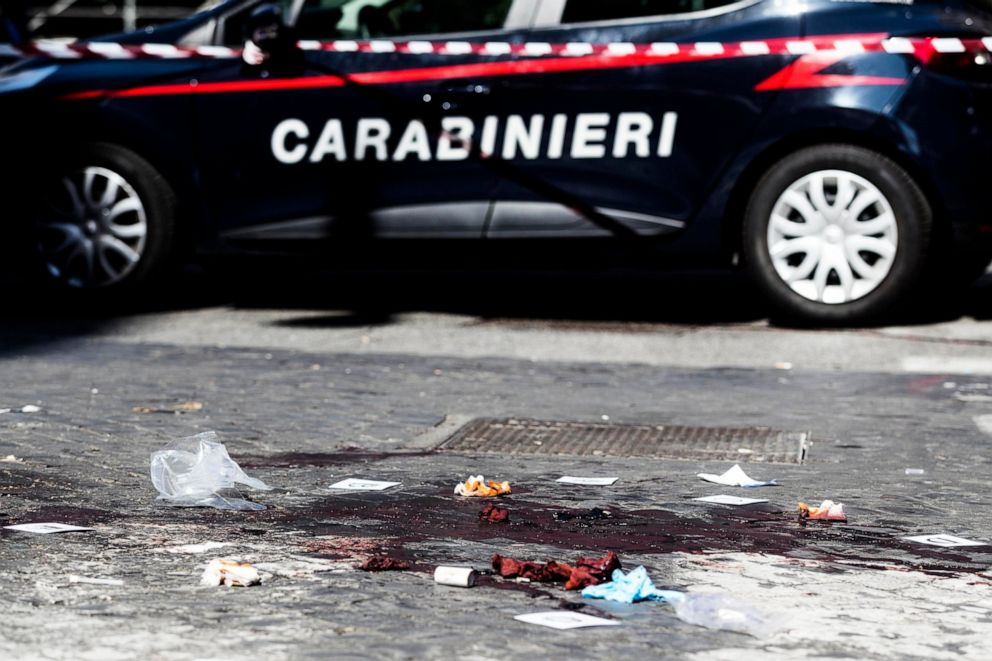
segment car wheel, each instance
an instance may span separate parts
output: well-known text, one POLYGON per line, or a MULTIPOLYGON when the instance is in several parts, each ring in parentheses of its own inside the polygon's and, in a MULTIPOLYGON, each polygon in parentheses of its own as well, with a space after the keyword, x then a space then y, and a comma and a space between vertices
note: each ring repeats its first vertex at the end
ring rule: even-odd
POLYGON ((875 152, 855 146, 837 144, 805 148, 779 161, 760 179, 747 207, 743 229, 743 255, 752 277, 781 314, 790 319, 819 324, 853 323, 873 320, 906 302, 925 271, 931 239, 932 213, 925 196, 907 172, 891 160, 875 152))
POLYGON ((130 291, 149 282, 162 272, 171 253, 175 221, 175 197, 169 185, 153 166, 134 152, 118 146, 106 144, 91 144, 80 148, 56 170, 48 170, 39 175, 42 181, 33 211, 35 245, 43 274, 49 281, 67 289, 108 294, 130 291))

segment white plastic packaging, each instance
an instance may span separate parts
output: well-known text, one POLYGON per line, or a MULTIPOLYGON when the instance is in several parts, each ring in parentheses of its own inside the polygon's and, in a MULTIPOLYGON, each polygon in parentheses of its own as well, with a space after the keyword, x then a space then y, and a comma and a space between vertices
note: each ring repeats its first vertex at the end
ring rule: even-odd
POLYGON ((732 631, 760 638, 772 635, 785 625, 781 617, 774 617, 755 609, 751 606, 725 594, 715 593, 685 593, 683 598, 669 599, 678 617, 685 622, 707 628, 732 631))
POLYGON ((439 584, 460 587, 472 587, 475 583, 476 572, 470 567, 460 567, 440 566, 435 569, 434 578, 435 582, 439 584))
POLYGON ((151 481, 159 493, 159 498, 177 506, 195 507, 200 506, 231 510, 266 510, 262 504, 244 500, 236 488, 236 483, 260 490, 272 490, 266 483, 245 474, 237 463, 231 459, 224 445, 216 441, 217 434, 211 431, 188 437, 172 443, 151 455, 151 481))

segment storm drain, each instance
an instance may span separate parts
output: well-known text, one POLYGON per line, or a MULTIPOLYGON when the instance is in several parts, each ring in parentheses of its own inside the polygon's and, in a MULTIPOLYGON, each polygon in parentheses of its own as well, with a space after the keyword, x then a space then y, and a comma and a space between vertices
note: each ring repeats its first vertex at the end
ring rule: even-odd
POLYGON ((555 455, 634 457, 683 460, 724 460, 738 462, 804 463, 809 445, 809 432, 789 432, 760 427, 740 428, 638 425, 519 419, 478 418, 467 423, 454 433, 438 448, 443 451, 544 456, 555 455))

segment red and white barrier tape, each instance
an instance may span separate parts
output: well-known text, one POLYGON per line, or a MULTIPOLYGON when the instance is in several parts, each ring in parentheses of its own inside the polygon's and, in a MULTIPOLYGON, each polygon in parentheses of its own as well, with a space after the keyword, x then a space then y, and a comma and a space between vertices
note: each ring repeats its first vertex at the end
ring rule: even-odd
MULTIPOLYGON (((346 53, 476 56, 571 57, 608 56, 655 56, 661 58, 672 56, 705 58, 714 56, 807 55, 820 52, 909 54, 927 59, 934 54, 975 53, 992 53, 992 37, 967 39, 951 38, 910 38, 816 36, 812 37, 726 42, 705 42, 685 43, 665 42, 643 43, 621 42, 594 44, 583 42, 558 43, 538 42, 400 41, 376 40, 299 41, 301 50, 346 53)), ((16 57, 37 56, 59 59, 231 59, 240 57, 241 49, 218 46, 185 47, 168 44, 123 44, 111 42, 77 42, 37 41, 23 48, 0 44, 0 56, 16 57)))

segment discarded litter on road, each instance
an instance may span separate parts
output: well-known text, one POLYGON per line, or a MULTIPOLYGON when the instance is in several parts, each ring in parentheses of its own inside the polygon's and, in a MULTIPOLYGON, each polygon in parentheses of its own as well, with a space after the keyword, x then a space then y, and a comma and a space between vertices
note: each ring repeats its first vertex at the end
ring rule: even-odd
POLYGON ((847 517, 843 510, 843 504, 839 503, 835 503, 831 500, 825 500, 817 507, 811 507, 805 503, 798 503, 799 519, 806 520, 847 521, 847 517))
POLYGON ((667 599, 675 611, 676 616, 684 622, 711 629, 730 631, 762 638, 773 634, 784 626, 785 622, 782 618, 776 618, 730 596, 722 593, 674 593, 680 596, 667 599))
POLYGON ((584 588, 581 593, 583 597, 609 600, 628 604, 648 600, 661 602, 682 597, 682 592, 657 590, 643 566, 639 566, 626 574, 618 568, 612 572, 611 581, 584 588))
POLYGON ((151 414, 158 413, 179 415, 191 412, 197 412, 203 409, 203 403, 195 401, 185 401, 173 405, 161 406, 136 406, 132 408, 132 413, 151 414))
POLYGON ((267 491, 272 489, 260 480, 249 477, 229 455, 225 446, 217 440, 217 433, 210 431, 173 442, 151 455, 151 477, 153 484, 160 494, 158 498, 176 506, 195 507, 211 507, 219 509, 243 511, 254 511, 267 509, 264 505, 243 499, 236 489, 238 483, 254 489, 267 491))
POLYGON ((776 480, 761 481, 755 480, 749 477, 737 463, 731 468, 720 475, 704 473, 697 474, 698 477, 709 482, 730 486, 737 486, 747 488, 752 488, 768 486, 779 486, 776 480))
POLYGON ((462 567, 438 566, 435 570, 434 575, 434 579, 437 584, 459 587, 472 587, 475 585, 476 573, 474 569, 470 567, 462 567))
POLYGON ((527 623, 539 625, 561 630, 599 626, 611 626, 620 625, 621 622, 570 611, 561 610, 518 615, 514 617, 515 620, 527 623))
POLYGON ((480 521, 492 524, 509 522, 509 511, 503 508, 498 507, 491 503, 486 505, 484 509, 480 512, 479 517, 480 521))
POLYGON ((208 565, 201 577, 201 584, 207 586, 248 587, 262 583, 257 570, 249 563, 242 563, 225 559, 214 559, 208 565))
POLYGON ((555 481, 560 483, 577 485, 592 486, 611 486, 618 481, 619 477, 586 477, 564 476, 555 481))
POLYGON ((24 460, 13 455, 8 455, 0 459, 0 463, 10 463, 23 464, 24 460))
POLYGON ((463 483, 458 484, 453 491, 456 495, 472 497, 493 497, 511 493, 510 483, 506 481, 501 483, 496 481, 489 481, 487 485, 485 478, 481 475, 471 476, 463 483))
POLYGON ((356 569, 369 572, 392 571, 398 571, 409 570, 411 567, 407 561, 384 556, 372 556, 355 566, 356 569))
POLYGON ((926 471, 924 469, 912 468, 905 468, 905 475, 910 476, 915 476, 924 475, 926 471))
POLYGON ((50 522, 45 523, 33 523, 4 526, 5 529, 38 534, 46 534, 72 532, 91 531, 93 528, 50 522))
POLYGON ((23 406, 20 410, 20 412, 25 413, 37 413, 42 410, 39 406, 35 405, 29 405, 31 404, 23 406))
POLYGON ((495 554, 492 559, 492 565, 502 578, 522 578, 537 582, 564 583, 565 590, 574 590, 609 581, 615 569, 621 569, 621 564, 615 552, 611 551, 601 558, 577 558, 575 566, 551 560, 545 563, 530 561, 521 561, 495 554))
POLYGON ((396 482, 356 479, 355 478, 349 478, 330 485, 329 489, 337 490, 360 491, 380 491, 401 485, 401 482, 396 482))
POLYGON ((931 545, 950 548, 953 547, 987 546, 989 543, 970 540, 963 538, 947 534, 936 534, 934 535, 928 535, 904 537, 903 539, 923 544, 931 545))
POLYGON ((766 499, 755 499, 725 495, 710 496, 695 498, 692 500, 702 502, 716 504, 739 506, 770 502, 766 499))

